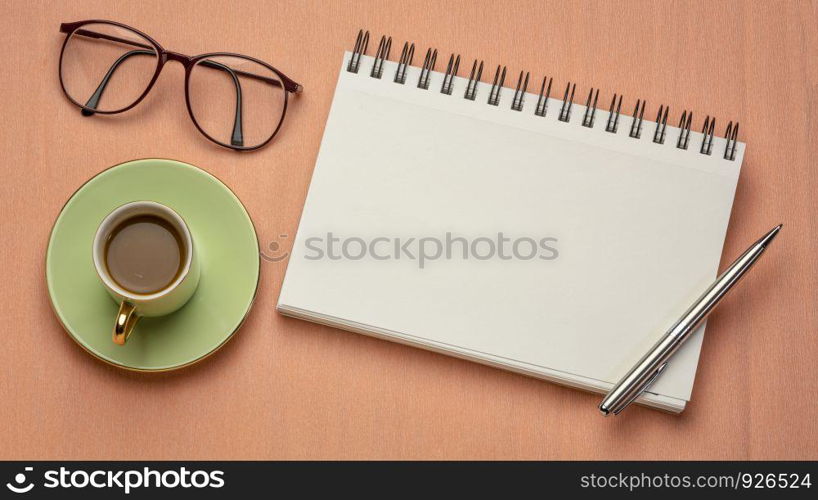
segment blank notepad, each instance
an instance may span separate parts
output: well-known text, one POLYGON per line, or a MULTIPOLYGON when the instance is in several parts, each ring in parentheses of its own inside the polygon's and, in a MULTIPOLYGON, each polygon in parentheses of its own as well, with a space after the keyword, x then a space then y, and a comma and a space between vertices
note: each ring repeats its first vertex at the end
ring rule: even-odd
MULTIPOLYGON (((616 133, 605 131, 609 113, 598 108, 591 128, 582 125, 587 108, 574 103, 567 122, 558 120, 564 101, 549 98, 544 117, 535 113, 539 94, 524 94, 520 112, 511 108, 515 89, 501 88, 498 106, 487 105, 491 84, 478 83, 475 101, 463 98, 469 79, 453 78, 451 95, 440 92, 445 75, 431 71, 428 89, 417 88, 420 68, 407 67, 404 85, 393 81, 398 63, 383 61, 382 78, 371 77, 372 57, 361 56, 357 74, 347 70, 352 53, 346 53, 277 308, 287 315, 416 346, 596 392, 609 390, 716 277, 744 149, 738 142, 733 161, 725 157, 726 139, 713 138, 711 155, 701 153, 702 134, 690 133, 688 149, 677 148, 680 129, 667 126, 663 144, 654 143, 655 122, 645 119, 638 138, 630 137, 632 118, 622 113, 616 133), (510 242, 518 241, 518 256, 529 257, 533 239, 539 248, 535 259, 488 257, 489 242, 478 241, 475 254, 463 255, 463 240, 451 244, 451 255, 420 262, 403 254, 395 258, 395 242, 414 238, 409 253, 417 253, 419 239, 497 239, 499 233, 510 242), (330 258, 325 252, 329 233, 347 246, 348 257, 330 258), (361 256, 361 241, 370 246, 375 239, 374 251, 361 256), (538 244, 546 237, 548 250, 538 244)), ((704 327, 675 356, 641 403, 678 413, 690 399, 704 327)), ((428 242, 426 252, 433 255, 436 246, 428 242)))

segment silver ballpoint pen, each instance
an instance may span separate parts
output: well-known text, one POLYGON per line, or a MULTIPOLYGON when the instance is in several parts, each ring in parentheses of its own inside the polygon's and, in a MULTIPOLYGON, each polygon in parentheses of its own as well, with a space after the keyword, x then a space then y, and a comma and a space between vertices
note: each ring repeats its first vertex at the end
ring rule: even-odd
POLYGON ((666 367, 669 359, 691 335, 699 324, 704 320, 726 294, 754 264, 782 228, 780 224, 756 242, 723 272, 715 281, 653 347, 608 393, 598 407, 604 416, 619 414, 651 386, 666 367))

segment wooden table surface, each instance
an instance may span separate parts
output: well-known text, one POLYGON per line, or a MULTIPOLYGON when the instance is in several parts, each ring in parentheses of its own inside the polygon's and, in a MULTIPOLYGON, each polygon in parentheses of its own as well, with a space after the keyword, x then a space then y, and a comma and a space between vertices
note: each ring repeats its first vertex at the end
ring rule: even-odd
POLYGON ((818 214, 818 2, 711 1, 691 2, 523 2, 473 1, 285 2, 141 2, 12 0, 0 21, 4 75, 0 97, 4 183, 0 199, 3 273, 0 362, 0 459, 818 459, 818 252, 815 218, 818 214), (263 249, 283 235, 295 233, 331 101, 342 50, 351 48, 359 27, 369 28, 375 40, 383 33, 393 35, 392 60, 405 39, 415 41, 421 56, 430 45, 440 49, 444 63, 450 52, 507 65, 515 79, 520 69, 554 76, 556 89, 573 80, 583 100, 590 87, 601 87, 600 102, 607 104, 615 91, 628 97, 628 113, 636 98, 648 99, 647 117, 654 117, 660 103, 669 104, 674 125, 682 108, 693 109, 698 130, 706 114, 717 115, 719 135, 729 119, 741 121, 741 140, 749 143, 724 250, 725 262, 777 222, 786 224, 773 249, 710 319, 691 404, 680 417, 636 407, 625 418, 602 419, 595 409, 600 397, 456 359, 279 316, 274 309, 287 263, 263 262, 258 300, 243 329, 226 347, 203 363, 178 372, 152 375, 124 372, 91 358, 64 333, 50 308, 44 277, 44 256, 51 225, 68 197, 87 179, 111 165, 136 158, 161 157, 187 161, 217 175, 238 194, 254 220, 263 249), (223 50, 250 54, 270 62, 306 86, 289 110, 283 130, 271 147, 241 155, 212 145, 195 130, 185 110, 182 66, 168 65, 150 96, 135 109, 115 117, 84 118, 64 97, 58 82, 59 23, 94 18, 118 20, 151 34, 167 48, 189 54, 223 50))

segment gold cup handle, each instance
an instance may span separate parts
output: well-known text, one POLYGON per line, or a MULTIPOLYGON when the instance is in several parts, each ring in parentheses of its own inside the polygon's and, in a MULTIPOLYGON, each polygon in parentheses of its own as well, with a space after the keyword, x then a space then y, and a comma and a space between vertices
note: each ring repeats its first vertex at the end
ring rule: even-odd
POLYGON ((123 301, 120 306, 116 318, 113 334, 113 342, 119 345, 124 345, 132 332, 139 318, 135 311, 135 307, 131 302, 123 301))

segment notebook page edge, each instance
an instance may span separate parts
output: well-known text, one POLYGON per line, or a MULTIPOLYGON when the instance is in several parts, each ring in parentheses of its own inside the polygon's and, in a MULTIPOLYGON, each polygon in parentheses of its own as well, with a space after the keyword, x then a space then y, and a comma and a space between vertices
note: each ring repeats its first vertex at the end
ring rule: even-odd
MULTIPOLYGON (((384 340, 422 349, 508 371, 571 388, 603 395, 612 388, 612 384, 546 367, 541 367, 522 362, 516 362, 454 346, 449 346, 409 335, 309 311, 279 302, 276 309, 282 315, 384 340)), ((675 414, 681 413, 686 408, 687 400, 647 391, 635 403, 675 414)))

